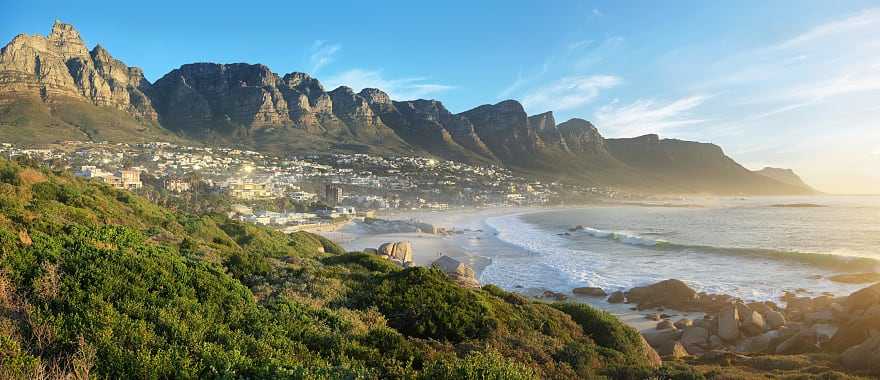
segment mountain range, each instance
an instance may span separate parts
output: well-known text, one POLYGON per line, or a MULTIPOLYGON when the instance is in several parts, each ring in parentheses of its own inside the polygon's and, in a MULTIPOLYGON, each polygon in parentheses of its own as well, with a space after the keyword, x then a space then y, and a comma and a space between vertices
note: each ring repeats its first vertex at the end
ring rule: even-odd
POLYGON ((56 21, 48 36, 19 34, 0 51, 0 142, 39 144, 65 140, 78 140, 131 142, 163 140, 177 142, 245 147, 268 152, 289 153, 338 151, 422 155, 481 165, 500 165, 546 180, 565 180, 583 184, 613 186, 649 192, 736 194, 803 194, 815 191, 802 182, 748 170, 729 157, 717 145, 660 138, 656 135, 622 139, 605 139, 591 122, 576 118, 558 124, 551 111, 529 116, 517 100, 482 105, 461 113, 452 113, 438 100, 394 100, 380 89, 366 88, 358 92, 344 86, 327 91, 317 79, 300 72, 278 75, 262 64, 186 63, 150 84, 141 70, 116 59, 99 44, 89 50, 75 27, 56 21))

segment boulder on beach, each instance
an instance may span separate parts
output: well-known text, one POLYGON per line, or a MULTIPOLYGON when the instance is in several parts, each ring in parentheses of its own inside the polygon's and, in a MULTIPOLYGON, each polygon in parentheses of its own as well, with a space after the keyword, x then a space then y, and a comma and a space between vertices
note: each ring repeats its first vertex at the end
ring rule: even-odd
POLYGON ((867 339, 863 342, 855 346, 851 347, 842 353, 840 357, 841 364, 848 370, 861 371, 867 371, 873 374, 880 374, 880 335, 878 335, 867 339))
POLYGON ((684 331, 681 337, 681 342, 688 351, 695 353, 704 351, 707 347, 709 342, 709 331, 702 327, 689 327, 684 329, 684 331))
POLYGON ((553 299, 554 300, 559 301, 563 301, 567 299, 569 297, 562 293, 550 290, 546 290, 541 294, 541 298, 553 299))
POLYGON ((769 329, 778 329, 786 324, 786 320, 783 314, 777 311, 773 310, 769 310, 764 313, 764 319, 766 324, 769 329))
POLYGON ((476 278, 474 270, 469 266, 457 260, 445 255, 443 255, 432 263, 431 266, 444 272, 451 280, 464 287, 479 287, 480 283, 476 278))
POLYGON ((642 334, 647 342, 653 347, 657 348, 659 353, 660 347, 665 347, 673 342, 679 340, 683 333, 679 330, 669 329, 663 330, 650 330, 646 331, 642 334))
POLYGON ((749 310, 741 316, 741 329, 745 334, 749 336, 753 336, 761 334, 765 331, 766 325, 763 317, 757 311, 753 311, 749 310))
POLYGON ((407 241, 403 241, 401 242, 391 242, 382 244, 378 248, 378 253, 391 259, 404 263, 412 262, 413 260, 411 243, 407 241))
POLYGON ((880 283, 878 283, 855 292, 849 295, 846 300, 845 303, 847 309, 850 313, 870 308, 871 306, 880 304, 880 283))
POLYGON ((637 303, 639 308, 664 307, 668 307, 681 310, 693 310, 699 298, 696 291, 692 289, 683 282, 675 279, 669 279, 650 285, 631 289, 627 294, 627 299, 631 302, 637 303))
POLYGON ((658 323, 656 327, 657 330, 672 329, 676 329, 676 328, 673 323, 669 320, 663 320, 659 322, 658 323))
POLYGON ((740 338, 739 323, 739 316, 736 306, 731 305, 720 311, 718 318, 718 336, 727 341, 735 341, 740 338))
POLYGON ((681 329, 692 326, 693 325, 693 321, 687 318, 682 318, 674 323, 675 327, 681 329))
POLYGON ((608 294, 601 288, 597 287, 579 287, 572 289, 572 293, 579 295, 582 295, 594 297, 603 297, 608 294))
POLYGON ((622 303, 626 301, 625 294, 621 291, 615 291, 608 297, 607 302, 614 304, 618 303, 622 303))
POLYGON ((768 331, 768 332, 742 340, 736 345, 736 351, 742 353, 760 353, 769 352, 774 349, 773 344, 781 335, 779 331, 768 331))
POLYGON ((813 352, 818 350, 817 340, 815 330, 808 328, 804 328, 778 345, 775 350, 776 354, 797 354, 813 352))

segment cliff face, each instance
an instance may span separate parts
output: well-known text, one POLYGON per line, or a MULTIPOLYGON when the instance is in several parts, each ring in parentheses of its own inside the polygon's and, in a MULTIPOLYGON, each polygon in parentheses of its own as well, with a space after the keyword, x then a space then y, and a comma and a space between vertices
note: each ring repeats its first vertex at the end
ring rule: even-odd
POLYGON ((101 45, 89 51, 79 34, 71 25, 55 22, 49 36, 18 34, 0 53, 0 102, 8 103, 22 97, 37 98, 46 103, 68 100, 84 101, 97 106, 112 107, 126 112, 140 119, 155 121, 158 115, 144 92, 149 86, 140 69, 128 66, 112 57, 101 45))
POLYGON ((484 105, 459 114, 468 119, 472 123, 475 132, 500 161, 514 165, 524 167, 530 166, 529 159, 539 152, 545 144, 538 134, 536 128, 530 127, 528 117, 520 103, 513 100, 507 100, 493 105, 484 105))

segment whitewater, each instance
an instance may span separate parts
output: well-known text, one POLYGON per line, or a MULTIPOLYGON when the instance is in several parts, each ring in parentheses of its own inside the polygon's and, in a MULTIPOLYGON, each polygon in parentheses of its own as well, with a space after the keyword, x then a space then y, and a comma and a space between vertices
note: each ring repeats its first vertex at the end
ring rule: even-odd
POLYGON ((670 278, 681 279, 699 291, 729 294, 749 300, 776 300, 786 291, 817 295, 825 293, 844 296, 866 284, 842 284, 828 279, 835 274, 880 271, 880 197, 825 197, 813 198, 689 199, 674 205, 662 204, 607 205, 547 210, 529 210, 484 218, 483 224, 496 241, 482 243, 482 254, 492 261, 480 275, 481 282, 495 284, 508 289, 536 288, 568 292, 574 287, 597 286, 609 291, 622 290, 670 278), (805 204, 812 207, 786 207, 805 204))

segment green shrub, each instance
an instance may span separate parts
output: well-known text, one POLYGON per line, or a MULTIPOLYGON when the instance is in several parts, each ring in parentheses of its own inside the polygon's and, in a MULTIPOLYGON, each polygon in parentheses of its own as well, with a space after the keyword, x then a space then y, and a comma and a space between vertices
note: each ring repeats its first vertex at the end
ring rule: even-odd
POLYGON ((643 361, 644 353, 639 333, 634 329, 625 325, 609 313, 595 309, 587 305, 574 303, 554 303, 553 307, 569 315, 577 324, 581 326, 585 334, 592 338, 599 346, 620 352, 628 356, 629 361, 637 363, 643 361))
POLYGON ((474 352, 461 359, 454 358, 436 361, 430 364, 422 374, 421 379, 472 380, 523 380, 540 378, 535 371, 523 365, 507 359, 495 352, 474 352))
POLYGON ((385 275, 367 293, 368 305, 375 305, 385 316, 391 326, 409 336, 447 340, 453 342, 485 337, 496 328, 498 323, 488 302, 478 297, 476 292, 461 288, 450 282, 440 270, 415 267, 385 275))

